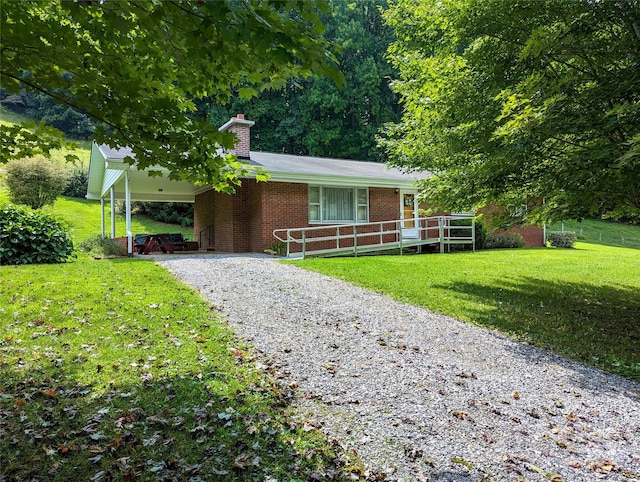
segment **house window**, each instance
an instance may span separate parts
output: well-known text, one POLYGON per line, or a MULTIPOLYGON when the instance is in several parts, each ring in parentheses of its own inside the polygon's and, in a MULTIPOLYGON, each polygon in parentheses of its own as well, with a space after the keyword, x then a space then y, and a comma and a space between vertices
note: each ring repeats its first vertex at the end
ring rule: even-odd
POLYGON ((309 186, 309 223, 344 223, 367 222, 369 214, 368 195, 368 188, 352 188, 321 186, 309 186))

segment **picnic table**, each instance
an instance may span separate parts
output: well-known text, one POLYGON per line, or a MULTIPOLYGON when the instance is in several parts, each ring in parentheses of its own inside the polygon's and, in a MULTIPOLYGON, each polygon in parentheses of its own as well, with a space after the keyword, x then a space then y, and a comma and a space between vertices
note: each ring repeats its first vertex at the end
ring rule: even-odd
POLYGON ((200 245, 196 242, 186 241, 181 233, 175 234, 160 233, 154 234, 136 235, 134 246, 138 254, 147 255, 155 251, 159 251, 172 254, 176 251, 198 250, 200 245))

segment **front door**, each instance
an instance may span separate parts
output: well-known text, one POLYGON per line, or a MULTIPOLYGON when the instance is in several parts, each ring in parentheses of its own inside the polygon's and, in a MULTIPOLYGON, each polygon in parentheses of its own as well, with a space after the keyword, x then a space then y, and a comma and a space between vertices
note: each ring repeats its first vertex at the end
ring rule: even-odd
POLYGON ((405 239, 415 239, 419 237, 419 232, 417 228, 417 205, 416 192, 408 191, 400 191, 400 214, 402 233, 402 237, 405 239))

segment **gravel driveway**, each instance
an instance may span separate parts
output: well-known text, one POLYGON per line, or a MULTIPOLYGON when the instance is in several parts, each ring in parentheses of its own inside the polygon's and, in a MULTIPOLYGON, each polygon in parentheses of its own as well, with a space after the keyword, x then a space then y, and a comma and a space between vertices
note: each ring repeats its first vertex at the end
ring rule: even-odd
POLYGON ((640 385, 504 337, 493 332, 393 300, 334 279, 259 256, 198 255, 165 257, 157 260, 178 278, 200 290, 226 317, 237 334, 254 345, 265 357, 275 359, 292 383, 298 381, 296 409, 344 447, 357 452, 371 472, 385 472, 390 480, 474 481, 481 480, 522 480, 607 481, 640 480, 640 385), (563 479, 551 479, 557 473, 563 479))

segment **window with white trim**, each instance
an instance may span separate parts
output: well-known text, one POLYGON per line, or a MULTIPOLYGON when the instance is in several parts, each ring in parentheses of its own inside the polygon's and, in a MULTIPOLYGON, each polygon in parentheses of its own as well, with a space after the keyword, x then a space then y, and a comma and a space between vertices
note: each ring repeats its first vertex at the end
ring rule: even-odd
POLYGON ((324 186, 309 186, 309 223, 343 223, 368 222, 369 212, 368 188, 324 186))

